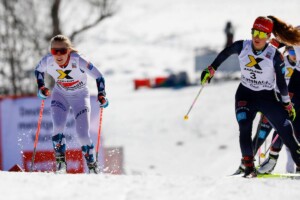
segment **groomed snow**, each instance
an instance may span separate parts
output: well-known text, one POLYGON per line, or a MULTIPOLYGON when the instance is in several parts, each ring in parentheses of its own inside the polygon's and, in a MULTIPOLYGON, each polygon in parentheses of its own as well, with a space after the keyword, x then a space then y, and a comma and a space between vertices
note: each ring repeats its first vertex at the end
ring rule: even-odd
MULTIPOLYGON (((161 0, 157 1, 139 0, 118 1, 119 10, 115 16, 109 19, 97 28, 90 31, 80 38, 84 42, 77 46, 80 51, 93 61, 106 76, 107 90, 110 106, 104 111, 103 120, 104 146, 122 146, 124 150, 124 175, 57 175, 46 173, 16 173, 0 172, 0 193, 1 199, 13 200, 30 199, 80 200, 84 199, 121 200, 195 200, 203 199, 214 200, 273 199, 294 199, 299 198, 300 184, 297 180, 228 178, 237 168, 241 158, 238 140, 238 129, 234 112, 234 99, 235 91, 239 83, 235 81, 212 84, 204 89, 186 122, 183 118, 201 86, 178 89, 149 89, 133 90, 133 78, 150 77, 184 70, 190 73, 193 82, 195 77, 193 72, 194 58, 194 48, 205 47, 221 50, 225 42, 223 30, 227 20, 231 20, 236 28, 236 39, 246 39, 250 37, 250 29, 255 18, 260 15, 275 15, 295 25, 299 24, 299 15, 300 5, 298 0, 284 2, 280 0, 258 0, 248 1, 232 0, 228 1, 220 0, 207 1, 197 0, 161 0)), ((286 155, 283 149, 274 172, 285 172, 286 155)), ((92 88, 92 93, 96 92, 95 84, 92 79, 89 84, 92 88)))

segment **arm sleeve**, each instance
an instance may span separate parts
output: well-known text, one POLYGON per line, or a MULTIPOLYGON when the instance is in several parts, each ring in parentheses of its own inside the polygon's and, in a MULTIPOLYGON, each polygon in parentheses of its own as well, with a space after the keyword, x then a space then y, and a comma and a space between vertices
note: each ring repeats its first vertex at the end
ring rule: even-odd
POLYGON ((300 91, 300 83, 299 85, 300 77, 300 72, 298 70, 294 70, 294 71, 290 79, 289 85, 288 86, 288 90, 289 92, 294 94, 298 92, 296 91, 300 91))
POLYGON ((279 90, 282 98, 282 102, 286 103, 290 102, 290 98, 288 94, 288 88, 285 79, 285 72, 286 68, 284 62, 283 57, 281 54, 277 49, 273 60, 274 61, 274 65, 276 77, 276 83, 279 90))
POLYGON ((98 77, 102 77, 102 75, 100 71, 90 62, 81 57, 79 57, 79 65, 81 70, 82 70, 95 79, 100 78, 98 77))
POLYGON ((293 46, 294 50, 295 50, 296 56, 297 61, 300 61, 300 46, 293 46))
POLYGON ((80 57, 79 58, 79 66, 81 67, 81 71, 82 70, 95 79, 96 79, 96 81, 98 92, 99 94, 100 92, 103 93, 105 96, 105 82, 104 78, 102 74, 92 63, 85 60, 84 58, 80 57))
POLYGON ((35 76, 37 80, 38 89, 39 88, 40 88, 44 86, 45 85, 44 78, 44 74, 46 70, 47 63, 46 60, 47 60, 45 56, 38 64, 35 69, 35 76))
POLYGON ((212 62, 211 66, 216 70, 230 55, 235 54, 240 54, 243 48, 243 40, 240 40, 233 43, 233 44, 227 47, 219 53, 215 60, 212 62))

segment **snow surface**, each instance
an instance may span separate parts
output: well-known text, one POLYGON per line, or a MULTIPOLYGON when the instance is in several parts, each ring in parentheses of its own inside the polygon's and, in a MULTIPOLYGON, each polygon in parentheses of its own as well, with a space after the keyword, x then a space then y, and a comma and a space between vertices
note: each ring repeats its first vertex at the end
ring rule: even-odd
MULTIPOLYGON (((78 49, 87 55, 106 74, 107 90, 110 106, 104 111, 103 120, 104 146, 124 146, 124 175, 55 175, 47 173, 16 173, 0 172, 0 199, 34 199, 69 199, 76 200, 89 199, 120 200, 192 200, 207 199, 211 200, 276 199, 299 199, 300 184, 297 180, 228 178, 228 175, 237 170, 241 157, 238 140, 238 128, 234 113, 234 95, 239 82, 235 81, 208 85, 203 91, 190 114, 190 119, 184 122, 183 118, 201 87, 197 86, 180 89, 142 89, 134 92, 132 79, 138 77, 150 77, 167 73, 169 69, 175 71, 185 70, 193 74, 194 48, 207 46, 220 50, 225 42, 223 29, 227 20, 231 20, 236 27, 236 39, 249 39, 250 28, 256 16, 272 14, 297 25, 300 7, 299 0, 291 0, 287 2, 280 0, 258 0, 248 1, 232 0, 228 1, 220 0, 205 1, 199 0, 123 0, 118 2, 119 12, 113 17, 104 22, 97 30, 90 31, 82 39, 85 44, 78 45, 78 49)), ((283 149, 274 172, 285 172, 286 155, 283 149)), ((92 93, 96 91, 94 81, 90 81, 90 86, 93 87, 92 93)))

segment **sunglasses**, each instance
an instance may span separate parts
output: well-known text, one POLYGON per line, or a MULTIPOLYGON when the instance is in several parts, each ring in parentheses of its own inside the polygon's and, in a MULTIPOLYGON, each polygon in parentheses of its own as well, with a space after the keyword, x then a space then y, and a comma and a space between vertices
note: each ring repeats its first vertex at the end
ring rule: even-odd
POLYGON ((295 53, 295 50, 291 49, 289 50, 288 51, 289 55, 293 56, 297 55, 295 53))
POLYGON ((62 56, 63 55, 67 54, 68 50, 67 48, 51 48, 51 54, 53 55, 57 55, 59 52, 62 56))
POLYGON ((267 33, 253 29, 252 29, 251 33, 253 37, 257 37, 257 35, 259 39, 264 39, 268 38, 268 33, 267 33))

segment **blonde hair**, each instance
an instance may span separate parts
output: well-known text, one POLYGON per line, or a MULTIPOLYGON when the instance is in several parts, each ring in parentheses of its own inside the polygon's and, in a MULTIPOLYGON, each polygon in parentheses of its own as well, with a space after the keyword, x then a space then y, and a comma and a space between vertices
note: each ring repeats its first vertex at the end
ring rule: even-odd
POLYGON ((61 42, 65 44, 67 48, 70 48, 71 50, 71 52, 77 52, 79 51, 75 48, 74 47, 72 43, 68 37, 63 35, 58 35, 54 36, 52 39, 51 37, 50 44, 50 49, 52 46, 53 42, 61 42))
POLYGON ((272 32, 276 38, 287 45, 291 46, 300 45, 300 30, 295 27, 294 27, 291 25, 286 23, 278 18, 274 16, 266 16, 273 21, 273 30, 272 32))

